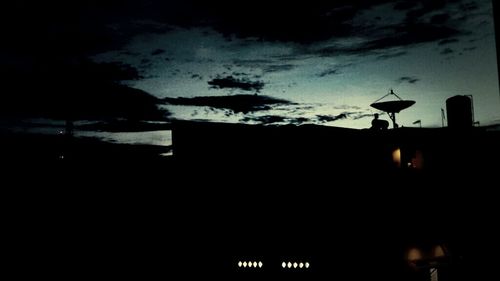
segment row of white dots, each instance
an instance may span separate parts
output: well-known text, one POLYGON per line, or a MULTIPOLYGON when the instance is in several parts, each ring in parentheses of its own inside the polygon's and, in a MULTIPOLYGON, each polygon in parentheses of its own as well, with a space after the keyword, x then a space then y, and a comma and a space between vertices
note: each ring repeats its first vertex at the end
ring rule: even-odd
POLYGON ((262 268, 263 264, 261 261, 257 262, 258 261, 239 261, 238 263, 238 267, 249 268, 262 268))
MULTIPOLYGON (((298 269, 296 268, 303 269, 307 269, 311 266, 309 262, 293 262, 289 261, 287 262, 282 262, 281 266, 285 269, 298 269)), ((261 261, 238 261, 237 265, 238 265, 239 268, 262 268, 263 266, 263 262, 261 261)))
POLYGON ((293 263, 289 261, 290 262, 282 262, 282 268, 289 268, 287 269, 295 268, 293 269, 300 268, 300 269, 304 268, 308 269, 310 267, 310 263, 308 262, 302 263, 304 262, 293 262, 293 263))

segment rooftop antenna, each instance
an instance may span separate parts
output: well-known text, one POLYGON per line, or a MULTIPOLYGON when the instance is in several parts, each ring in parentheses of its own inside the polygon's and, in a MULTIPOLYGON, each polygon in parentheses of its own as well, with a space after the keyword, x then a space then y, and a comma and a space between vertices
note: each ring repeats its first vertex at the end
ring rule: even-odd
POLYGON ((400 111, 410 107, 416 102, 412 100, 404 100, 399 97, 396 93, 395 94, 392 88, 391 88, 389 93, 380 98, 370 105, 372 107, 379 110, 386 112, 389 116, 393 124, 393 128, 397 128, 399 127, 396 121, 396 113, 399 113, 400 111), (389 101, 381 102, 379 101, 391 95, 395 96, 398 100, 389 101))
POLYGON ((445 127, 445 123, 446 117, 445 112, 443 108, 441 108, 441 115, 442 127, 445 127))

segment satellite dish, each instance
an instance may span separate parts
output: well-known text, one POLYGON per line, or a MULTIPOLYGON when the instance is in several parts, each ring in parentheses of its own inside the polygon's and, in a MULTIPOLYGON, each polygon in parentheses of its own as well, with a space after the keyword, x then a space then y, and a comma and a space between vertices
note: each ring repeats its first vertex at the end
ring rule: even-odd
POLYGON ((392 101, 382 102, 372 103, 371 106, 377 109, 385 112, 389 112, 398 113, 402 110, 412 106, 415 102, 416 101, 408 100, 402 100, 398 101, 392 101))
POLYGON ((391 89, 389 93, 370 105, 372 107, 379 110, 386 112, 389 116, 393 123, 393 128, 397 128, 398 126, 396 123, 396 118, 395 114, 400 112, 400 111, 410 107, 415 104, 415 101, 411 100, 402 100, 399 96, 394 93, 392 89, 391 89), (380 102, 378 102, 389 95, 393 95, 396 96, 399 100, 380 102))

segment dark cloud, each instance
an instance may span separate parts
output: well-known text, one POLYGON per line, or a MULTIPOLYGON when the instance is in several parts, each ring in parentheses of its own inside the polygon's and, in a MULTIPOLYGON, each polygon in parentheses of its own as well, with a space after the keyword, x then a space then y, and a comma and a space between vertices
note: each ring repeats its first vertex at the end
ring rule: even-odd
POLYGON ((290 123, 295 125, 299 125, 305 123, 310 122, 312 121, 308 118, 302 117, 296 117, 298 118, 293 118, 289 120, 290 123))
POLYGON ((302 117, 297 117, 297 118, 278 115, 266 115, 262 116, 246 116, 239 121, 247 123, 250 122, 255 122, 261 124, 269 125, 270 124, 278 124, 276 123, 283 124, 283 123, 288 124, 299 125, 310 122, 312 121, 308 118, 302 117))
POLYGON ((336 121, 338 120, 347 118, 347 114, 345 113, 341 113, 343 114, 335 115, 317 115, 317 121, 319 121, 321 123, 331 122, 336 121))
POLYGON ((251 75, 250 74, 242 72, 232 72, 232 75, 235 76, 242 76, 246 77, 251 75))
POLYGON ((452 39, 445 39, 438 42, 438 45, 445 45, 459 42, 461 40, 454 38, 452 39))
POLYGON ((366 118, 373 118, 374 116, 373 114, 369 113, 356 113, 349 115, 355 120, 366 118))
POLYGON ((267 115, 263 116, 245 117, 240 120, 243 122, 257 122, 263 124, 283 123, 284 122, 287 120, 287 117, 274 115, 267 115))
POLYGON ((465 3, 463 3, 460 5, 460 9, 464 11, 474 11, 478 9, 479 8, 477 3, 473 1, 469 1, 465 3))
POLYGON ((73 57, 87 56, 111 50, 117 50, 126 45, 133 36, 146 33, 163 33, 170 30, 167 24, 160 22, 154 22, 150 16, 146 14, 144 8, 136 9, 138 5, 145 5, 128 1, 89 1, 83 0, 65 1, 59 0, 45 1, 24 0, 26 1, 16 1, 14 5, 6 4, 5 10, 10 12, 0 18, 0 31, 2 35, 2 48, 12 53, 25 54, 38 58, 67 59, 73 57))
POLYGON ((370 50, 385 49, 395 47, 414 45, 421 43, 432 42, 453 37, 460 34, 459 31, 451 27, 436 26, 423 23, 418 23, 409 25, 405 24, 394 28, 395 34, 387 37, 374 40, 365 44, 359 50, 370 50))
POLYGON ((228 37, 234 35, 240 38, 247 38, 252 37, 267 41, 274 41, 308 43, 325 40, 333 36, 344 36, 349 33, 350 27, 348 20, 360 10, 371 5, 364 3, 350 5, 349 1, 335 1, 328 3, 317 2, 306 5, 302 3, 274 3, 267 1, 256 1, 242 9, 239 4, 224 2, 212 1, 206 3, 203 8, 215 22, 213 25, 215 29, 228 37))
POLYGON ((463 48, 463 51, 472 51, 477 49, 477 47, 475 46, 471 46, 473 47, 467 47, 463 48))
POLYGON ((431 23, 434 24, 444 24, 450 19, 450 15, 445 13, 441 14, 435 15, 431 17, 431 23))
POLYGON ((175 69, 171 71, 171 75, 174 76, 175 76, 179 75, 181 71, 179 69, 175 69))
POLYGON ((416 7, 414 8, 416 9, 410 9, 406 14, 406 21, 409 22, 413 23, 421 21, 426 15, 440 11, 447 6, 446 0, 436 0, 434 1, 420 1, 416 7))
POLYGON ((362 109, 358 106, 348 105, 338 105, 333 107, 336 109, 347 110, 357 110, 362 109))
POLYGON ((396 3, 393 8, 395 9, 393 10, 404 11, 409 10, 417 6, 418 4, 418 2, 416 1, 398 1, 400 2, 396 2, 396 3))
POLYGON ((426 43, 439 41, 444 39, 448 39, 461 34, 461 32, 451 27, 439 26, 423 23, 416 23, 414 24, 403 24, 396 26, 388 27, 392 30, 391 35, 382 35, 376 36, 377 32, 372 36, 367 41, 349 46, 345 46, 333 45, 312 51, 311 53, 316 55, 328 57, 328 56, 349 55, 376 55, 383 51, 391 50, 391 49, 399 47, 406 47, 426 43))
MULTIPOLYGON (((337 36, 346 36, 351 35, 349 20, 361 10, 368 8, 382 1, 371 1, 374 3, 356 3, 352 4, 347 1, 334 1, 328 4, 312 3, 308 5, 259 3, 248 5, 242 10, 240 6, 224 1, 179 1, 175 2, 155 1, 127 1, 123 2, 109 1, 103 4, 75 0, 73 4, 66 4, 57 8, 77 10, 82 16, 83 22, 69 18, 61 21, 61 15, 54 17, 53 23, 71 24, 78 28, 69 30, 83 29, 81 33, 76 32, 77 36, 84 34, 98 35, 103 40, 108 40, 117 46, 124 43, 126 39, 137 34, 153 32, 169 32, 170 26, 193 27, 207 25, 228 36, 235 35, 240 38, 256 37, 262 40, 307 43, 328 39, 337 36), (258 14, 258 20, 254 19, 258 14)), ((39 5, 42 9, 41 14, 50 18, 54 13, 44 13, 48 10, 50 5, 39 5)), ((34 14, 38 6, 33 4, 27 6, 28 11, 32 10, 34 14)))
POLYGON ((385 54, 379 55, 378 54, 377 59, 382 60, 398 57, 403 56, 409 53, 406 51, 398 51, 400 52, 395 52, 391 53, 389 52, 385 54))
MULTIPOLYGON (((138 80, 144 78, 139 73, 137 69, 130 65, 120 62, 96 63, 85 60, 73 65, 65 71, 64 69, 48 69, 49 73, 53 71, 61 71, 66 73, 61 75, 69 75, 72 73, 76 75, 80 75, 80 78, 87 80, 90 83, 102 83, 111 81, 116 83, 117 82, 128 80, 138 80)), ((66 67, 63 65, 59 65, 59 67, 66 67)))
POLYGON ((399 78, 398 77, 397 82, 401 83, 406 82, 411 84, 415 84, 417 82, 421 80, 415 77, 405 76, 404 76, 399 78))
POLYGON ((289 71, 295 68, 296 66, 292 64, 271 64, 273 65, 268 65, 263 68, 263 71, 267 73, 289 71))
MULTIPOLYGON (((294 42, 306 45, 335 38, 340 39, 358 35, 369 39, 365 46, 356 46, 354 53, 393 46, 406 46, 412 44, 446 39, 459 33, 457 22, 453 22, 450 18, 451 11, 449 7, 458 5, 462 11, 469 12, 479 9, 475 1, 452 0, 403 1, 387 0, 357 1, 344 0, 324 1, 316 1, 305 3, 286 3, 257 0, 245 6, 227 1, 203 1, 199 0, 169 1, 154 0, 144 1, 120 1, 116 0, 104 1, 73 0, 75 1, 20 1, 5 8, 10 12, 1 21, 4 48, 8 47, 13 50, 25 50, 35 42, 44 42, 43 46, 37 46, 41 54, 46 53, 61 55, 69 51, 74 54, 84 55, 119 49, 133 37, 139 34, 169 32, 178 27, 185 28, 210 27, 222 34, 229 40, 235 38, 275 42, 294 42), (388 24, 381 15, 375 25, 355 22, 356 17, 382 4, 394 4, 394 12, 407 15, 402 22, 388 24)), ((150 54, 155 55, 162 53, 162 49, 153 50, 150 54)))
POLYGON ((171 130, 171 124, 165 122, 159 123, 157 122, 153 123, 141 121, 129 120, 113 120, 109 121, 102 121, 94 123, 77 126, 77 130, 101 131, 108 132, 143 132, 150 131, 167 130, 171 130))
POLYGON ((233 95, 229 96, 208 96, 188 98, 178 97, 180 98, 164 98, 163 101, 170 104, 175 105, 204 106, 220 109, 228 109, 236 113, 245 113, 272 109, 272 106, 277 105, 291 105, 292 103, 286 100, 279 99, 261 95, 233 95))
MULTIPOLYGON (((321 123, 332 122, 343 119, 349 118, 355 120, 361 119, 364 118, 369 118, 367 117, 373 118, 373 114, 372 113, 368 113, 365 111, 354 111, 350 110, 352 111, 346 111, 338 115, 317 115, 315 120, 321 123)), ((345 106, 344 108, 348 109, 352 109, 356 110, 361 108, 354 106, 345 106)))
POLYGON ((283 124, 290 124, 299 125, 307 123, 326 123, 344 119, 351 118, 355 120, 368 117, 373 118, 373 114, 369 113, 361 112, 351 112, 344 112, 338 115, 317 115, 313 118, 301 117, 292 117, 281 115, 275 115, 253 116, 246 116, 239 121, 246 122, 256 122, 262 124, 274 124, 278 123, 283 124))
POLYGON ((217 77, 207 82, 213 89, 237 89, 245 91, 251 91, 260 92, 264 88, 265 84, 263 81, 253 81, 246 78, 236 78, 232 76, 224 76, 226 77, 217 76, 217 77))
MULTIPOLYGON (((453 19, 451 7, 461 6, 462 11, 475 11, 479 7, 475 2, 458 0, 450 1, 402 1, 386 0, 358 1, 340 0, 305 3, 281 3, 258 0, 244 6, 226 1, 203 1, 199 0, 169 1, 152 0, 146 1, 95 1, 75 0, 71 1, 16 1, 20 4, 8 4, 5 10, 10 12, 0 20, 0 29, 3 38, 2 49, 17 54, 28 54, 38 60, 65 59, 92 55, 106 51, 123 49, 135 35, 170 32, 179 28, 211 28, 224 35, 227 40, 236 39, 252 44, 264 41, 298 43, 296 54, 314 56, 361 55, 377 55, 380 59, 391 58, 394 54, 384 54, 395 47, 405 47, 428 42, 442 42, 455 39, 467 32, 459 22, 453 19), (394 12, 405 16, 400 22, 388 23, 382 15, 375 23, 357 22, 355 18, 382 4, 394 4, 394 12), (314 43, 348 39, 354 36, 367 39, 360 43, 316 49, 314 43)), ((261 59, 243 60, 234 61, 235 66, 260 67, 264 72, 287 71, 293 69, 293 64, 278 64, 274 61, 261 59)), ((146 49, 147 55, 160 55, 167 51, 161 49, 146 49)), ((289 59, 296 59, 295 54, 290 54, 289 59)), ((238 81, 229 81, 224 86, 238 81)))
POLYGON ((0 95, 1 113, 7 115, 21 117, 43 117, 57 119, 85 119, 94 120, 114 118, 123 118, 131 120, 165 120, 169 113, 158 107, 160 100, 146 92, 123 85, 121 81, 138 79, 141 77, 133 67, 120 63, 104 63, 98 64, 85 60, 68 64, 49 64, 30 73, 16 71, 0 68, 2 83, 6 94, 0 95))
POLYGON ((332 75, 336 75, 341 73, 339 69, 335 68, 333 69, 328 69, 322 72, 317 75, 319 77, 323 77, 332 75))
POLYGON ((448 55, 454 53, 454 50, 450 48, 446 48, 444 49, 439 53, 442 55, 448 55))
MULTIPOLYGON (((459 41, 461 37, 470 36, 470 26, 463 25, 464 21, 456 18, 455 14, 463 12, 467 15, 467 12, 459 9, 458 4, 463 1, 449 1, 440 0, 436 1, 403 1, 395 4, 396 14, 406 13, 399 22, 389 22, 382 19, 377 21, 367 20, 362 17, 349 22, 352 24, 351 35, 356 34, 365 39, 364 41, 350 44, 339 44, 338 40, 323 48, 311 48, 300 53, 324 56, 355 55, 367 56, 365 55, 377 55, 381 59, 393 57, 391 53, 386 56, 386 52, 390 52, 395 48, 402 48, 414 46, 427 43, 435 42, 439 44, 447 44, 459 41)), ((473 17, 478 16, 469 12, 468 16, 473 17)), ((465 5, 468 7, 474 7, 474 5, 465 5)), ((362 14, 361 10, 358 14, 362 14)))
POLYGON ((133 57, 137 57, 141 55, 141 54, 137 52, 133 52, 128 50, 123 50, 125 51, 118 52, 122 55, 133 57))
POLYGON ((285 71, 289 71, 295 68, 297 66, 296 65, 288 63, 276 63, 275 61, 266 59, 255 59, 253 60, 234 60, 233 62, 235 66, 239 67, 260 68, 265 73, 280 72, 285 71))
POLYGON ((200 75, 198 74, 192 74, 191 77, 192 79, 201 80, 204 78, 200 75))
POLYGON ((274 62, 271 60, 260 59, 246 60, 241 60, 237 59, 239 60, 234 60, 233 62, 236 66, 240 66, 255 67, 259 66, 263 64, 270 64, 274 62))
POLYGON ((152 55, 154 56, 162 54, 166 52, 164 49, 157 49, 153 51, 152 50, 151 55, 152 55))

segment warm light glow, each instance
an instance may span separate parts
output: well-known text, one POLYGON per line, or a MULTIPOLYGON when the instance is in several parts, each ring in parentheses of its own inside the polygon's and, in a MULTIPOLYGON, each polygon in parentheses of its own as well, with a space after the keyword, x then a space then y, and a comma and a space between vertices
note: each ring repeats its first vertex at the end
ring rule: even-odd
POLYGON ((253 267, 257 268, 257 264, 258 264, 255 260, 253 263, 253 267))
POLYGON ((261 261, 259 261, 258 266, 260 268, 262 268, 263 264, 261 261))
POLYGON ((299 268, 303 268, 304 266, 305 265, 301 262, 300 264, 299 262, 299 268))
POLYGON ((243 262, 243 267, 247 268, 245 267, 247 267, 247 262, 245 262, 247 261, 243 262))
POLYGON ((285 268, 286 268, 287 265, 286 262, 282 262, 282 267, 285 268))
POLYGON ((439 245, 438 245, 434 247, 433 252, 433 256, 436 257, 444 257, 445 255, 445 253, 443 247, 439 245))
POLYGON ((397 149, 395 149, 392 153, 393 162, 398 166, 396 167, 401 167, 401 151, 398 147, 397 149))
POLYGON ((298 267, 298 263, 296 261, 293 265, 294 268, 297 268, 298 267))
POLYGON ((422 254, 420 250, 416 248, 413 248, 408 251, 408 257, 407 257, 409 261, 416 261, 422 259, 422 254))
POLYGON ((238 267, 242 267, 243 264, 240 260, 238 263, 238 267))
POLYGON ((288 262, 287 267, 290 268, 292 267, 292 263, 290 262, 288 262))
POLYGON ((305 264, 305 268, 309 268, 310 265, 307 261, 305 264))

